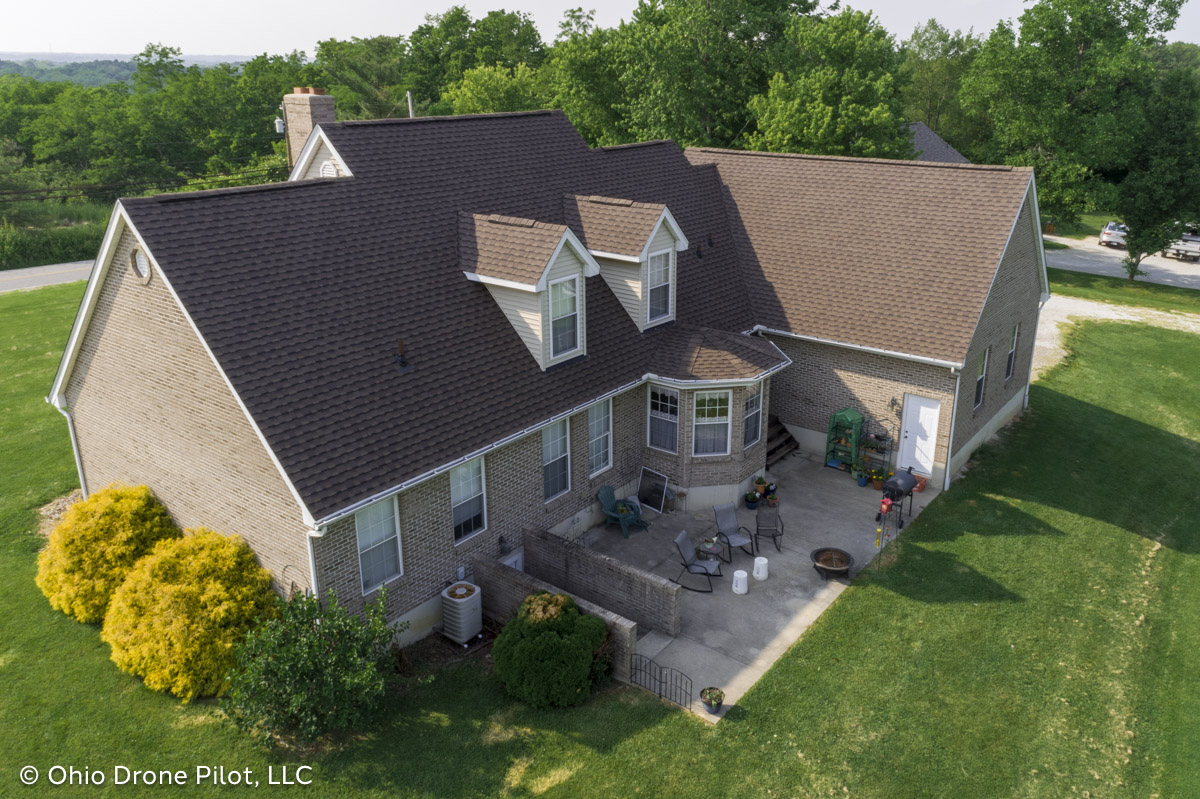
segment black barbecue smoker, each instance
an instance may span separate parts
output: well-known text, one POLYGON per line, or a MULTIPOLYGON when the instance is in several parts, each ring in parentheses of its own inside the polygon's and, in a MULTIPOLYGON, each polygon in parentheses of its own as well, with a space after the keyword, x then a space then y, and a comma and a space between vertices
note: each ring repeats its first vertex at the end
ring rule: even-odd
MULTIPOLYGON (((912 473, 911 465, 906 471, 896 473, 885 481, 882 491, 883 497, 891 502, 899 516, 897 528, 902 529, 904 525, 903 502, 906 497, 909 501, 909 510, 908 515, 911 519, 913 503, 913 492, 918 480, 912 473)), ((883 515, 882 511, 876 514, 876 522, 880 521, 883 515)))

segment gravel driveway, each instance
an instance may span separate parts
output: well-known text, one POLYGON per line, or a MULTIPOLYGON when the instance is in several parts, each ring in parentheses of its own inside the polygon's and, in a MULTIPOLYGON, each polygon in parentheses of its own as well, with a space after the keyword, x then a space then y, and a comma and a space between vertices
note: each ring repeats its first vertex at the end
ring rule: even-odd
MULTIPOLYGON (((1066 250, 1046 250, 1047 266, 1057 268, 1125 278, 1126 274, 1121 266, 1121 261, 1125 255, 1125 250, 1101 246, 1095 237, 1079 240, 1047 235, 1046 240, 1066 244, 1071 248, 1066 250)), ((1152 254, 1143 261, 1141 267, 1148 275, 1137 280, 1196 289, 1200 289, 1200 262, 1183 261, 1152 254)))

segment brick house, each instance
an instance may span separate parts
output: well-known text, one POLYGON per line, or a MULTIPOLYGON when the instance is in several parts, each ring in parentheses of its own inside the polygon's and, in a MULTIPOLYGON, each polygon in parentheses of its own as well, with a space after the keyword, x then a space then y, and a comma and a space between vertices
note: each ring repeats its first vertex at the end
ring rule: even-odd
POLYGON ((1038 311, 1046 289, 1032 172, 1016 168, 680 149, 668 140, 591 150, 560 111, 335 123, 331 98, 301 92, 284 98, 294 169, 287 183, 118 201, 48 400, 67 416, 83 491, 117 481, 149 484, 183 527, 203 525, 244 536, 283 589, 311 590, 357 608, 386 584, 391 618, 411 620, 416 635, 438 622, 440 589, 475 556, 496 557, 530 525, 574 538, 596 522, 599 486, 632 494, 643 465, 665 474, 695 507, 735 499, 764 468, 766 420, 776 416, 807 450, 821 452, 828 415, 848 405, 909 435, 896 457, 943 484, 986 436, 1022 409, 1026 397, 1038 311))

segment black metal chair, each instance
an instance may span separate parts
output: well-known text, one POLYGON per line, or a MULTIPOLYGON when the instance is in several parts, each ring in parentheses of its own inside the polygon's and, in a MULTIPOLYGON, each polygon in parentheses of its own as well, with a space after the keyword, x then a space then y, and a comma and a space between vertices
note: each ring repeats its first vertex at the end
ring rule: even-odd
POLYGON ((757 546, 759 538, 764 537, 771 538, 777 550, 781 552, 780 542, 784 531, 784 526, 779 517, 778 507, 763 506, 758 509, 756 517, 756 530, 754 536, 757 546))
POLYGON ((686 531, 681 531, 674 541, 681 557, 683 568, 678 577, 672 580, 685 589, 703 593, 711 593, 713 590, 711 576, 722 576, 720 560, 701 560, 697 558, 695 548, 691 542, 686 531), (682 583, 679 579, 685 573, 704 575, 709 583, 707 589, 693 588, 682 583))
POLYGON ((713 507, 719 539, 729 549, 729 557, 727 562, 732 562, 732 547, 741 547, 743 551, 753 557, 756 551, 754 539, 749 529, 739 525, 736 512, 736 505, 729 503, 713 507), (745 548, 749 546, 749 551, 745 548))

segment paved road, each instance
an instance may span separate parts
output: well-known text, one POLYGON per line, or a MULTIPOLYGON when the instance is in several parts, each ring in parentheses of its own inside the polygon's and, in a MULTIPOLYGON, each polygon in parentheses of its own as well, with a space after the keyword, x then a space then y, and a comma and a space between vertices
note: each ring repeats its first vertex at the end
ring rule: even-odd
MULTIPOLYGON (((1077 240, 1046 235, 1046 241, 1057 241, 1071 246, 1066 250, 1046 250, 1047 266, 1057 268, 1118 277, 1127 277, 1120 263, 1125 254, 1125 250, 1101 246, 1096 238, 1077 240)), ((1196 289, 1200 289, 1200 262, 1183 261, 1152 254, 1143 261, 1141 267, 1148 275, 1137 280, 1196 289)))
POLYGON ((17 290, 36 288, 49 285, 84 280, 88 278, 93 262, 89 260, 76 262, 0 271, 0 293, 17 290))

